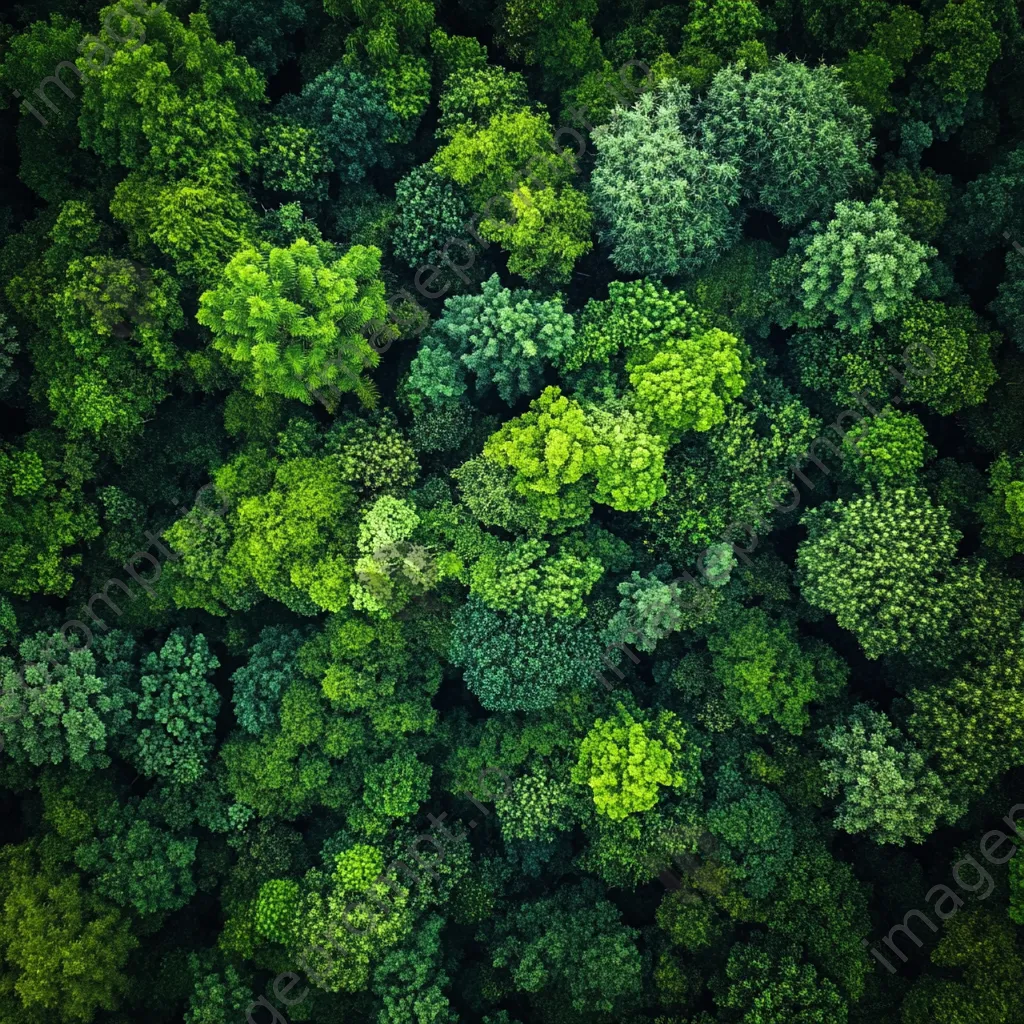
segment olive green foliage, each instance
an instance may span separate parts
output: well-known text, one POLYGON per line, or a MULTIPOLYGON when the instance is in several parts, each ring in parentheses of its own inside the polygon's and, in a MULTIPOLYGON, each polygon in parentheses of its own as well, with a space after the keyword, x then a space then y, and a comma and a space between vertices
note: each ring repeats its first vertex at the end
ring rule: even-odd
POLYGON ((493 966, 508 971, 518 987, 529 993, 541 993, 578 1012, 591 1015, 634 1005, 640 988, 640 955, 635 944, 637 931, 622 924, 618 909, 590 883, 562 889, 558 895, 518 906, 497 922, 492 957, 493 966))
POLYGON ((524 184, 508 196, 510 210, 507 219, 488 218, 481 222, 481 233, 489 240, 499 243, 508 254, 508 269, 533 283, 546 279, 556 283, 564 283, 570 280, 576 261, 594 247, 590 235, 592 217, 587 197, 570 186, 558 190, 548 187, 533 189, 524 184))
POLYGON ((3 850, 3 914, 0 918, 0 945, 4 947, 5 972, 24 1012, 36 1014, 46 1010, 66 1022, 90 1022, 99 1010, 116 1010, 130 988, 124 971, 130 954, 139 945, 117 908, 88 890, 79 874, 43 868, 32 845, 8 846, 3 850))
POLYGON ((1017 947, 1015 929, 1006 920, 983 907, 975 906, 963 910, 949 924, 931 954, 932 963, 944 970, 945 977, 930 975, 918 981, 908 995, 904 1004, 904 1018, 908 1024, 922 1024, 926 1021, 949 1024, 979 1012, 984 1005, 993 1021, 1010 1022, 1013 1014, 1013 991, 1024 971, 1024 962, 1017 947))
POLYGON ((803 519, 809 533, 796 557, 806 600, 834 614, 840 626, 855 633, 869 659, 897 651, 920 651, 947 631, 957 609, 950 581, 960 534, 950 526, 948 511, 934 505, 920 489, 902 487, 877 495, 867 494, 849 501, 840 500, 807 513, 803 519))
POLYGON ((950 801, 943 782, 921 753, 885 715, 860 704, 849 719, 821 738, 830 758, 823 762, 828 796, 843 798, 837 807, 836 822, 842 830, 852 833, 866 832, 879 844, 921 843, 936 828, 941 817, 953 821, 964 809, 950 801))
POLYGON ((1024 733, 1019 726, 1020 696, 1014 680, 1018 677, 1021 653, 1021 636, 1000 635, 1001 649, 983 653, 977 664, 969 666, 932 688, 915 690, 910 694, 914 709, 909 721, 910 733, 924 749, 933 752, 937 768, 963 792, 981 792, 1000 774, 1024 762, 1024 733))
POLYGON ((848 675, 847 667, 830 648, 814 641, 800 645, 790 622, 774 622, 761 608, 720 613, 708 642, 713 669, 723 685, 726 703, 739 717, 759 730, 765 728, 764 717, 769 716, 790 733, 800 734, 810 720, 807 705, 813 701, 823 701, 841 690, 848 675))
POLYGON ((1000 54, 1002 49, 999 36, 995 30, 996 6, 979 0, 964 0, 964 3, 946 3, 927 23, 924 40, 931 54, 924 72, 925 80, 934 84, 945 99, 966 98, 970 93, 983 87, 990 66, 1000 54))
POLYGON ((924 242, 933 241, 947 220, 951 201, 951 183, 949 177, 939 176, 928 168, 917 175, 903 168, 886 173, 881 182, 878 195, 881 200, 896 203, 901 222, 913 236, 924 242))
POLYGON ((255 217, 246 196, 233 184, 189 177, 167 183, 151 178, 144 170, 128 175, 117 187, 110 205, 111 213, 125 228, 135 246, 143 249, 151 245, 171 260, 178 272, 194 278, 205 288, 215 284, 226 262, 254 241, 255 217))
POLYGON ((82 541, 99 536, 100 528, 95 506, 83 500, 82 483, 89 475, 91 465, 81 452, 65 446, 58 435, 32 430, 23 437, 18 445, 6 445, 0 451, 0 478, 3 484, 0 501, 0 532, 5 552, 0 571, 0 585, 10 593, 23 597, 36 593, 66 594, 72 585, 72 569, 81 564, 81 554, 71 550, 82 541))
POLYGON ((983 540, 1006 558, 1024 551, 1024 464, 1019 457, 1012 459, 1004 454, 992 464, 989 471, 989 494, 981 504, 979 509, 983 522, 983 540))
POLYGON ((847 1002, 830 979, 820 977, 814 966, 805 962, 800 948, 769 940, 734 945, 730 951, 723 983, 716 995, 716 1003, 737 1015, 735 1019, 746 1024, 781 1024, 786 1021, 815 1021, 821 1024, 843 1024, 848 1018, 847 1002))
POLYGON ((76 62, 85 79, 79 124, 83 146, 93 149, 106 164, 171 178, 193 177, 202 182, 228 181, 233 173, 250 168, 254 161, 255 111, 264 98, 262 76, 227 44, 216 43, 205 14, 190 14, 187 26, 161 5, 138 5, 140 17, 115 4, 99 12, 98 46, 86 49, 76 62), (102 61, 101 46, 116 54, 113 60, 102 61))
POLYGON ((246 384, 259 397, 274 392, 312 405, 314 390, 331 387, 339 391, 355 391, 369 404, 373 392, 359 378, 364 365, 375 365, 379 358, 362 329, 371 322, 381 322, 386 314, 382 283, 378 280, 380 251, 358 245, 330 265, 325 265, 317 248, 301 238, 285 250, 264 245, 260 250, 244 249, 224 269, 224 284, 202 295, 197 319, 214 334, 213 348, 224 355, 229 365, 244 372, 246 384))
POLYGON ((38 343, 32 349, 38 376, 33 386, 44 395, 57 423, 73 436, 103 437, 112 447, 125 437, 138 433, 158 402, 168 394, 171 374, 182 362, 172 337, 184 324, 177 281, 163 270, 153 270, 111 251, 108 231, 85 202, 69 201, 62 205, 47 238, 50 243, 42 255, 11 282, 8 292, 19 312, 39 327, 38 343))
POLYGON ((983 402, 986 391, 997 377, 991 354, 1000 339, 998 335, 985 329, 986 325, 968 307, 923 301, 910 304, 899 322, 898 347, 907 353, 912 370, 907 387, 909 399, 922 402, 938 412, 948 414, 983 402))

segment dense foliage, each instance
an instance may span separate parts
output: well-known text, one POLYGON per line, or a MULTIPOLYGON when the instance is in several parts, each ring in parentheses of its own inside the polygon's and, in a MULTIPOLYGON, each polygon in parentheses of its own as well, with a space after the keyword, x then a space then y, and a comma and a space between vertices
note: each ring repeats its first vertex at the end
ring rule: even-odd
POLYGON ((0 1024, 973 1024, 1022 1024, 1024 861, 1018 860, 1024 733, 1024 23, 1012 0, 499 0, 20 0, 0 16, 0 485, 0 1024))

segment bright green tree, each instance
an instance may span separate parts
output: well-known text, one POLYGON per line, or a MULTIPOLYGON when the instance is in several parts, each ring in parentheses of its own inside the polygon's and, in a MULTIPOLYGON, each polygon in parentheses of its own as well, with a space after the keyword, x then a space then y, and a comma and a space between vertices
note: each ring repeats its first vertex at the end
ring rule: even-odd
POLYGON ((304 239, 297 239, 287 250, 267 246, 240 251, 225 268, 222 285, 201 295, 197 320, 214 333, 213 347, 233 366, 242 369, 246 386, 257 395, 280 394, 312 405, 314 391, 324 388, 355 392, 369 405, 374 391, 360 377, 365 365, 374 366, 380 359, 363 330, 369 325, 382 326, 386 315, 383 284, 379 279, 380 251, 357 245, 330 265, 325 265, 317 248, 304 239))
POLYGON ((651 720, 637 719, 620 703, 617 714, 609 719, 597 719, 580 745, 577 762, 572 771, 573 782, 589 785, 597 812, 615 820, 653 808, 658 803, 659 787, 678 788, 684 781, 680 766, 683 744, 686 740, 686 730, 674 714, 664 710, 651 720))
POLYGON ((636 408, 641 415, 649 419, 656 431, 673 440, 690 431, 706 431, 725 419, 725 406, 742 392, 746 384, 740 342, 735 336, 718 328, 688 338, 668 340, 648 361, 627 363, 630 381, 636 392, 636 408))
POLYGON ((191 14, 187 25, 156 3, 141 8, 141 19, 117 4, 100 10, 101 30, 77 62, 85 86, 79 123, 83 146, 93 149, 109 165, 175 178, 193 177, 205 182, 229 180, 236 173, 254 165, 255 111, 264 98, 262 76, 228 45, 216 42, 205 14, 191 14), (114 59, 102 60, 101 49, 114 53, 114 59))

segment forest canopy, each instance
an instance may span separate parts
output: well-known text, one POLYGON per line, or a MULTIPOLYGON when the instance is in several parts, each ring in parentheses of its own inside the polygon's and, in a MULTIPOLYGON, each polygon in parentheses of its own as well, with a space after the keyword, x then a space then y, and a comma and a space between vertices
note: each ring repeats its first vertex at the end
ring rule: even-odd
POLYGON ((0 814, 0 1024, 1024 1024, 1024 861, 1016 858, 1024 798, 1024 6, 1011 0, 496 0, 20 0, 0 12, 0 814))

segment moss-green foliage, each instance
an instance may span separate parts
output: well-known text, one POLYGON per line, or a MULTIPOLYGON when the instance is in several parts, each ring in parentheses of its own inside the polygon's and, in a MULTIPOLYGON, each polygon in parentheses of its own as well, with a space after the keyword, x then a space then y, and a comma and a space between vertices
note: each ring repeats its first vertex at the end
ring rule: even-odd
POLYGON ((513 487, 556 529, 565 529, 583 522, 589 517, 590 499, 585 478, 592 467, 594 436, 582 407, 555 387, 548 387, 531 405, 531 410, 517 419, 510 421, 488 440, 484 453, 486 458, 515 472, 513 487))
POLYGON ((569 184, 573 163, 571 151, 554 151, 553 131, 547 114, 526 107, 508 108, 500 106, 483 126, 468 120, 458 124, 447 144, 434 156, 435 171, 464 188, 481 214, 477 238, 500 243, 508 254, 510 270, 532 282, 547 279, 559 284, 569 279, 575 261, 593 246, 589 239, 591 215, 587 198, 569 184))
POLYGON ((639 361, 654 354, 659 345, 674 338, 687 338, 706 332, 713 324, 707 313, 691 304, 683 292, 675 291, 649 280, 637 282, 612 281, 609 287, 609 297, 604 300, 590 299, 578 317, 578 329, 572 345, 563 358, 563 368, 570 371, 580 369, 588 363, 606 362, 623 351, 639 361))
POLYGON ((334 168, 315 129, 276 116, 263 127, 257 151, 259 170, 263 185, 268 190, 301 200, 311 201, 324 200, 328 198, 328 176, 334 168))
POLYGON ((522 905, 497 922, 492 961, 494 966, 508 972, 521 990, 554 999, 581 1014, 592 1015, 635 1004, 640 988, 640 955, 635 943, 637 932, 622 923, 618 909, 597 891, 592 882, 575 887, 566 887, 558 895, 522 905))
POLYGON ((0 504, 0 532, 5 552, 0 577, 3 587, 11 593, 23 597, 36 593, 67 594, 74 579, 70 570, 81 563, 81 555, 71 550, 82 541, 99 536, 100 527, 95 505, 82 499, 82 483, 92 475, 90 461, 81 450, 65 445, 59 435, 31 430, 14 445, 8 444, 0 452, 0 478, 4 482, 0 504))
POLYGON ((562 693, 591 689, 594 685, 594 674, 602 669, 601 650, 591 629, 570 620, 550 619, 528 612, 503 612, 490 609, 479 598, 471 597, 457 614, 453 623, 450 653, 452 661, 463 668, 467 684, 484 708, 495 710, 540 711, 550 707, 562 693))
POLYGON ((947 510, 934 505, 919 489, 901 487, 878 495, 868 494, 850 501, 840 500, 804 515, 808 536, 797 554, 803 593, 810 602, 834 614, 841 626, 855 633, 868 658, 897 651, 917 651, 943 636, 957 610, 950 580, 960 534, 951 527, 947 510))
POLYGON ((983 521, 983 540, 1006 558, 1024 551, 1024 464, 1019 457, 1012 459, 1004 454, 991 465, 989 472, 989 494, 980 506, 979 511, 983 521))
POLYGON ((45 396, 58 424, 71 435, 105 439, 111 448, 141 430, 144 421, 169 391, 172 372, 180 367, 181 357, 172 338, 185 323, 179 300, 180 285, 169 273, 141 265, 110 245, 110 232, 87 203, 75 200, 63 203, 49 232, 47 249, 10 282, 7 292, 19 313, 31 321, 39 332, 32 354, 37 373, 33 388, 45 396))
POLYGON ((729 610, 720 613, 708 641, 713 669, 723 686, 726 703, 740 719, 759 729, 764 729, 769 716, 787 731, 799 735, 811 719, 806 705, 814 701, 822 702, 841 690, 848 676, 848 668, 830 648, 814 641, 800 645, 790 622, 774 622, 761 608, 738 611, 729 610))
POLYGON ((509 545, 497 543, 474 564, 470 577, 470 591, 490 607, 503 611, 524 610, 537 615, 550 615, 556 618, 583 618, 586 613, 582 600, 601 576, 604 567, 598 559, 591 557, 581 558, 564 545, 555 553, 549 553, 550 543, 535 539, 525 539, 509 545))
POLYGON ((183 629, 171 634, 157 652, 151 652, 141 661, 131 758, 142 774, 167 777, 181 783, 195 782, 204 774, 213 744, 213 730, 220 703, 219 695, 208 678, 220 664, 209 651, 203 634, 192 636, 183 629))
POLYGON ((3 914, 0 923, 0 942, 4 949, 5 970, 24 1012, 38 1015, 47 1010, 63 1021, 91 1021, 99 1010, 116 1010, 130 989, 125 969, 130 954, 139 944, 118 909, 86 888, 80 875, 42 866, 32 844, 4 847, 2 864, 3 914))
POLYGON ((909 483, 916 478, 933 449, 926 440, 926 431, 920 420, 911 413, 898 411, 889 406, 879 412, 877 416, 866 417, 849 430, 844 437, 843 460, 851 475, 861 484, 896 485, 909 483))
MULTIPOLYGON (((1024 733, 1019 726, 1020 694, 1014 682, 1020 670, 1021 638, 1001 632, 1002 649, 989 652, 983 650, 977 662, 929 689, 916 689, 911 694, 913 709, 909 722, 911 734, 923 747, 934 755, 937 766, 961 791, 981 791, 1000 773, 1021 764, 1024 759, 1024 733)), ((1020 614, 1019 602, 1015 613, 1020 614)))
POLYGON ((713 329, 686 339, 671 339, 658 349, 649 361, 628 363, 630 381, 636 392, 636 406, 639 413, 650 421, 656 431, 670 438, 676 438, 689 431, 706 431, 725 420, 725 406, 740 394, 745 385, 738 339, 725 331, 713 329))
POLYGON ((908 305, 899 322, 898 347, 908 354, 912 370, 907 389, 908 397, 925 404, 940 413, 947 414, 981 403, 989 386, 997 379, 991 353, 998 343, 998 335, 987 330, 984 322, 965 306, 950 307, 942 303, 923 301, 908 305))
POLYGON ((135 14, 115 5, 101 10, 97 45, 87 48, 77 62, 85 85, 79 122, 83 146, 93 149, 106 164, 174 178, 193 176, 203 181, 225 181, 237 170, 248 170, 254 162, 255 110, 264 99, 264 79, 231 45, 216 42, 205 14, 190 14, 187 25, 158 4, 138 5, 135 14))
POLYGON ((140 915, 157 914, 178 910, 186 905, 197 892, 192 871, 198 840, 194 837, 178 837, 142 816, 134 803, 123 807, 112 805, 102 810, 97 823, 98 836, 75 849, 75 861, 79 868, 94 876, 96 892, 120 906, 134 908, 140 915))
POLYGON ((821 425, 804 404, 775 379, 766 382, 762 380, 741 399, 728 406, 725 421, 698 438, 685 440, 666 460, 666 496, 645 513, 661 543, 677 558, 691 564, 693 558, 712 544, 726 542, 752 547, 741 527, 747 526, 762 536, 794 503, 786 478, 792 465, 804 466, 808 449, 822 433, 821 425))
POLYGON ((721 1007, 743 1015, 735 1018, 745 1023, 781 1024, 789 1020, 812 1020, 827 1024, 841 1024, 848 1019, 848 1004, 834 984, 826 978, 820 978, 814 966, 803 961, 803 952, 799 947, 771 941, 755 941, 737 945, 730 950, 723 983, 716 993, 716 1001, 721 1007))
POLYGON ((836 205, 833 218, 827 223, 814 222, 807 236, 793 243, 796 306, 793 321, 803 327, 831 324, 843 331, 861 334, 898 315, 912 297, 915 287, 926 271, 926 259, 936 251, 910 238, 900 219, 897 204, 874 200, 870 203, 841 202, 836 205))
POLYGON ((921 842, 936 828, 940 818, 955 819, 964 809, 950 801, 940 777, 928 764, 923 754, 884 715, 860 704, 847 721, 822 737, 822 743, 831 758, 823 763, 829 795, 842 798, 837 808, 836 823, 843 830, 852 833, 866 832, 879 844, 890 843, 921 842))

